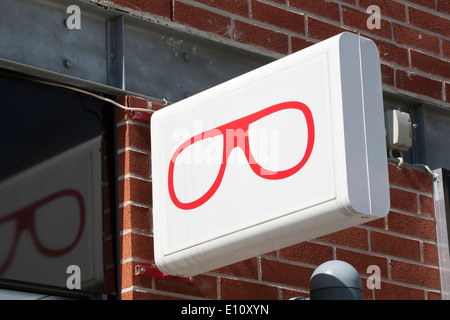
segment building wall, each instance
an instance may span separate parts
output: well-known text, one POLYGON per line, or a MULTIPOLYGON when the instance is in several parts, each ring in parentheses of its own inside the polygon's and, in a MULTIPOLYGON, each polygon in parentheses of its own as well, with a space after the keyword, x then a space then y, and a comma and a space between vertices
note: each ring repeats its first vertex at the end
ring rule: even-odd
MULTIPOLYGON (((118 116, 119 201, 121 226, 122 299, 193 299, 197 298, 218 299, 287 299, 297 296, 309 296, 309 280, 315 268, 322 263, 334 259, 346 261, 355 267, 362 277, 365 299, 440 299, 440 284, 434 215, 432 177, 422 169, 410 167, 399 169, 395 163, 389 163, 391 210, 387 217, 276 251, 197 276, 193 284, 188 284, 135 275, 135 266, 153 264, 153 243, 151 217, 152 212, 150 159, 150 129, 148 123, 133 120, 130 113, 119 110, 118 116), (369 290, 366 282, 373 273, 369 266, 377 266, 381 272, 381 288, 369 290)), ((123 102, 130 107, 138 107, 147 102, 131 97, 126 97, 123 102)), ((153 108, 162 107, 154 104, 153 108)))
MULTIPOLYGON (((332 259, 343 260, 353 265, 362 276, 365 299, 441 299, 433 197, 432 178, 423 168, 410 166, 399 169, 393 162, 388 165, 391 190, 391 211, 385 218, 250 259, 197 276, 194 283, 188 284, 137 275, 134 269, 137 264, 153 264, 153 254, 150 155, 150 132, 148 122, 134 121, 130 114, 120 110, 117 114, 121 245, 122 299, 288 299, 295 296, 308 296, 310 275, 319 264, 332 259), (365 281, 372 275, 368 266, 377 266, 381 272, 381 288, 368 289, 365 281)), ((253 49, 283 55, 291 53, 344 31, 356 32, 375 40, 380 52, 384 89, 445 106, 450 100, 450 34, 449 27, 450 1, 442 0, 389 1, 373 0, 320 1, 316 0, 247 0, 149 1, 127 0, 102 1, 94 0, 102 5, 119 9, 196 33, 251 46, 253 49), (381 10, 381 28, 369 30, 366 23, 370 15, 365 10, 371 5, 377 5, 381 10)), ((148 102, 132 97, 124 97, 121 102, 132 107, 138 107, 148 102)))
POLYGON ((430 100, 450 102, 450 30, 449 26, 450 4, 449 0, 416 0, 412 1, 380 0, 227 0, 220 1, 216 0, 90 0, 103 5, 120 9, 145 18, 171 24, 188 31, 246 44, 254 47, 285 55, 297 51, 315 43, 345 31, 355 32, 368 37, 376 42, 380 52, 384 85, 410 95, 418 95, 430 100), (372 16, 365 11, 372 5, 377 5, 381 13, 380 28, 368 29, 367 20, 372 16))

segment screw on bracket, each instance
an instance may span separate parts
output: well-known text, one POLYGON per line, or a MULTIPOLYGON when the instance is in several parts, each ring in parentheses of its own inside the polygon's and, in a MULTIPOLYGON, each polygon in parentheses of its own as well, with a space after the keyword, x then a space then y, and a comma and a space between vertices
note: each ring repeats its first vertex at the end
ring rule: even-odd
POLYGON ((191 55, 188 53, 184 53, 183 55, 183 59, 187 62, 191 61, 191 55))
POLYGON ((150 122, 151 114, 150 112, 143 112, 137 111, 139 112, 133 111, 132 112, 132 119, 137 121, 146 122, 150 122))
POLYGON ((63 61, 65 67, 68 68, 72 68, 73 66, 73 62, 71 60, 67 59, 65 59, 64 62, 63 61))

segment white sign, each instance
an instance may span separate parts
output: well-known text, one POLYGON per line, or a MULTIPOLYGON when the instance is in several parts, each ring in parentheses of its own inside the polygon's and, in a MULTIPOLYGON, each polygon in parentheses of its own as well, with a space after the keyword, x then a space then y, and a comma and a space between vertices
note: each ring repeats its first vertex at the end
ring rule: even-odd
POLYGON ((378 50, 372 41, 349 33, 339 35, 229 81, 156 112, 151 118, 151 128, 155 262, 160 270, 171 275, 191 276, 381 217, 388 213, 390 203, 389 194, 380 66, 378 50))

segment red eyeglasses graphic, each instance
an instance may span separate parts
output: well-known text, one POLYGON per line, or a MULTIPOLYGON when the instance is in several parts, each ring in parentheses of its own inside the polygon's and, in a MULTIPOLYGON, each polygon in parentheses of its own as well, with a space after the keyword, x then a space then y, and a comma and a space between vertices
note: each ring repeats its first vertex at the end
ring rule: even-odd
POLYGON ((0 218, 0 225, 4 224, 11 221, 16 222, 15 229, 15 234, 11 248, 6 259, 0 269, 0 276, 6 271, 13 259, 22 232, 29 231, 33 240, 33 242, 39 252, 44 255, 50 257, 57 257, 69 253, 78 243, 83 233, 85 222, 85 204, 82 196, 78 191, 71 189, 67 189, 52 194, 34 203, 16 211, 4 217, 0 218), (75 239, 68 245, 62 248, 54 249, 46 247, 41 241, 36 230, 36 220, 35 216, 38 209, 56 200, 65 197, 73 197, 77 201, 79 212, 79 224, 77 233, 75 239))
POLYGON ((244 152, 246 159, 252 170, 256 175, 262 178, 272 180, 277 180, 284 179, 295 174, 306 164, 312 152, 315 138, 315 128, 312 114, 308 106, 300 102, 294 101, 290 101, 274 105, 242 118, 233 121, 213 129, 198 134, 182 143, 174 153, 170 161, 168 176, 168 188, 170 197, 173 203, 179 208, 185 210, 190 210, 199 207, 208 201, 217 191, 222 181, 230 154, 232 150, 238 147, 244 152), (249 138, 249 126, 256 121, 277 112, 289 109, 295 109, 301 111, 305 117, 307 128, 307 142, 305 152, 297 164, 287 169, 278 171, 270 170, 262 167, 255 159, 250 149, 249 138), (220 167, 217 176, 212 185, 202 196, 195 200, 190 202, 184 202, 180 201, 176 194, 174 186, 174 169, 179 155, 187 148, 200 141, 220 135, 223 137, 223 152, 220 167), (235 132, 238 131, 243 132, 244 139, 236 139, 236 135, 227 135, 229 131, 235 132))

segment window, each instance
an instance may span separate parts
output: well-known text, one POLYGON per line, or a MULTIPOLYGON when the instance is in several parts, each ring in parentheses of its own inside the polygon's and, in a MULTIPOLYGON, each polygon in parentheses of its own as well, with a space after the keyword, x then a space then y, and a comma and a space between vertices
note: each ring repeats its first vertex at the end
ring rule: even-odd
POLYGON ((114 122, 108 118, 115 109, 102 102, 68 90, 56 88, 4 75, 0 77, 0 108, 2 112, 0 119, 0 155, 0 238, 0 297, 31 298, 42 298, 76 296, 90 297, 105 294, 103 234, 103 199, 109 188, 103 188, 102 181, 109 178, 103 176, 108 169, 103 167, 105 155, 105 133, 114 122))

